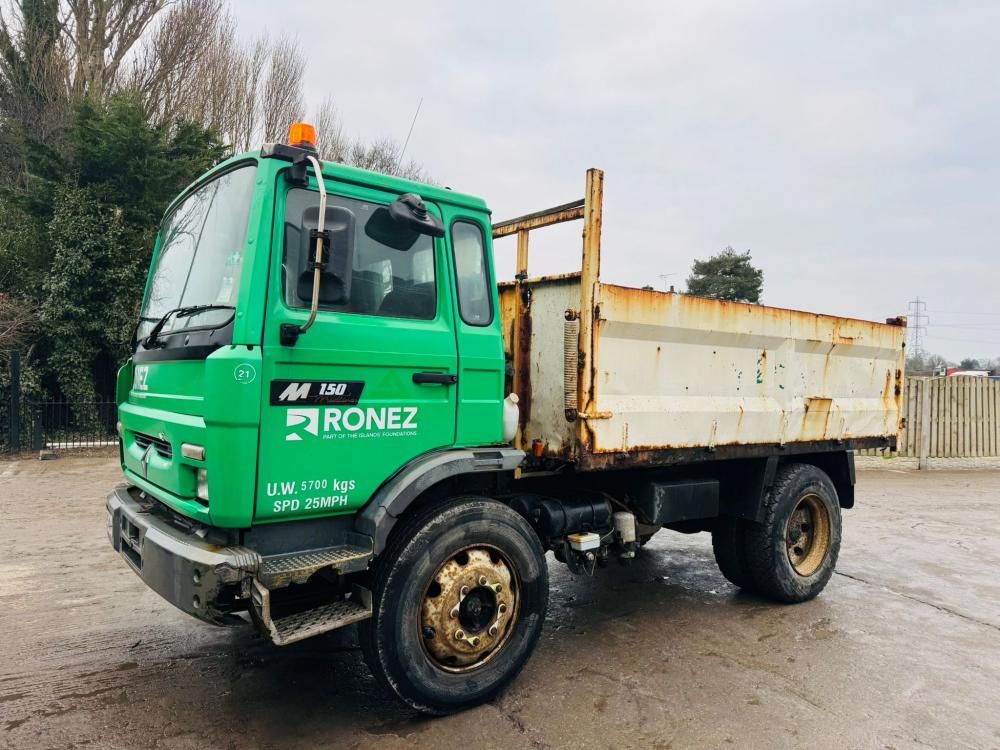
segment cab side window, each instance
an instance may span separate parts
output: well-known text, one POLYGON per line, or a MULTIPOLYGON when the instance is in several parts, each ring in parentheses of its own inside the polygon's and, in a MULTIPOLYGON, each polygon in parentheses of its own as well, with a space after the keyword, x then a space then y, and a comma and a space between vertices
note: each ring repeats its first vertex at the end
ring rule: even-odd
MULTIPOLYGON (((433 240, 427 235, 396 234, 392 225, 386 221, 386 208, 380 204, 330 195, 327 202, 325 226, 330 232, 330 256, 325 269, 321 272, 320 307, 324 310, 388 317, 431 320, 436 314, 436 294, 433 240)), ((314 275, 306 266, 315 249, 309 237, 310 230, 317 228, 319 213, 318 192, 297 188, 289 191, 286 198, 282 273, 285 304, 295 308, 310 308, 314 275)))
POLYGON ((457 280, 457 292, 459 312, 463 321, 469 325, 486 326, 492 322, 493 316, 489 269, 487 263, 485 239, 482 228, 477 224, 462 220, 452 223, 451 236, 457 280))

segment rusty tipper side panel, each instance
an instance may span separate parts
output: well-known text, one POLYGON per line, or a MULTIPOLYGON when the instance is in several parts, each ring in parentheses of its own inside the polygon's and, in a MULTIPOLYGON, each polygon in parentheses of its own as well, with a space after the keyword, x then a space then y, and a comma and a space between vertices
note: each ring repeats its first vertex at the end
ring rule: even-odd
POLYGON ((580 363, 591 368, 591 392, 578 397, 592 406, 570 427, 563 415, 564 368, 555 366, 563 351, 556 334, 564 329, 562 303, 572 307, 579 278, 525 281, 532 290, 530 347, 522 343, 514 357, 516 370, 521 356, 550 359, 546 367, 530 367, 527 398, 531 406, 523 425, 522 446, 540 438, 546 443, 546 455, 576 460, 580 469, 673 462, 682 458, 751 455, 754 448, 784 447, 788 450, 892 444, 899 428, 905 333, 903 324, 886 324, 597 283, 592 361, 580 363))
POLYGON ((601 170, 589 169, 584 199, 494 225, 494 237, 518 233, 517 282, 501 284, 501 308, 512 389, 522 404, 515 446, 529 452, 529 463, 542 470, 569 460, 582 470, 675 464, 725 458, 746 458, 894 445, 900 425, 904 362, 905 318, 881 323, 604 284, 599 281, 603 178, 601 170), (533 279, 528 277, 528 231, 578 217, 584 221, 581 272, 533 279))
POLYGON ((595 411, 608 418, 588 420, 591 452, 600 453, 754 444, 784 444, 895 437, 899 421, 905 333, 904 327, 754 305, 734 303, 599 284, 598 313, 594 363, 595 411))

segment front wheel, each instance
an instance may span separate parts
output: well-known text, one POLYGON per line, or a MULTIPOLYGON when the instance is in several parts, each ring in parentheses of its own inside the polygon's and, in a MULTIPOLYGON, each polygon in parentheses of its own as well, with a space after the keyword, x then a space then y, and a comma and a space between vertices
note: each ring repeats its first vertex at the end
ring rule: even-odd
POLYGON ((520 515, 494 500, 463 498, 421 509, 397 528, 375 568, 372 617, 359 626, 363 653, 371 671, 405 703, 425 713, 446 714, 482 703, 497 694, 516 676, 531 655, 540 635, 548 598, 548 574, 543 549, 536 534, 520 515))

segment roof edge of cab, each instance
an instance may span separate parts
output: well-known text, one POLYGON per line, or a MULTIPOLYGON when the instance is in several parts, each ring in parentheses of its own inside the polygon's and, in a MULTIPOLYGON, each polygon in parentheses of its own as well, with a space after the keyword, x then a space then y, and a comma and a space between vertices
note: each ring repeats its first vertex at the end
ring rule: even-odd
MULTIPOLYGON (((321 162, 325 176, 347 183, 373 186, 398 194, 417 193, 425 200, 448 204, 483 212, 491 213, 485 201, 478 197, 429 184, 324 160, 321 162)), ((195 189, 215 176, 241 163, 257 162, 269 156, 266 148, 237 154, 222 161, 212 167, 183 189, 168 206, 163 215, 169 214, 177 204, 195 189)))

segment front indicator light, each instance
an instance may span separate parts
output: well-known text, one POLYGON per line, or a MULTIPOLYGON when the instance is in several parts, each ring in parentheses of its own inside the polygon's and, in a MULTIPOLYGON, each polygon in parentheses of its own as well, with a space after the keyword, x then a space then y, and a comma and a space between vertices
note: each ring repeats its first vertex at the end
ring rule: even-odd
POLYGON ((204 446, 186 443, 182 443, 181 449, 181 453, 184 458, 202 461, 205 459, 205 450, 204 446))
POLYGON ((209 495, 207 479, 207 470, 200 467, 197 471, 197 497, 205 502, 209 502, 209 495))

